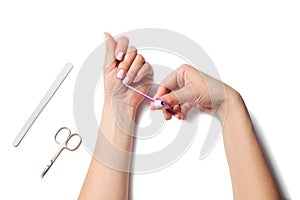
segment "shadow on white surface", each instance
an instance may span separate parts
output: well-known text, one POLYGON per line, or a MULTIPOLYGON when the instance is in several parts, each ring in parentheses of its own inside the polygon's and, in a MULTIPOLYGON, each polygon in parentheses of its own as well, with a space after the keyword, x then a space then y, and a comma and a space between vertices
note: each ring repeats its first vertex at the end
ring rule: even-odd
MULTIPOLYGON (((271 150, 265 137, 265 135, 260 125, 254 115, 252 113, 251 116, 252 122, 258 139, 266 159, 271 171, 274 178, 282 200, 289 200, 293 199, 291 198, 285 183, 281 174, 278 167, 271 150)), ((134 180, 134 176, 132 175, 130 176, 130 180, 129 199, 133 200, 133 193, 134 189, 133 186, 134 180)))
POLYGON ((280 172, 277 164, 275 160, 271 150, 265 137, 265 135, 258 121, 253 114, 250 114, 254 129, 255 129, 256 135, 265 156, 265 158, 268 164, 276 183, 278 189, 282 200, 291 200, 291 198, 285 183, 282 176, 280 172))

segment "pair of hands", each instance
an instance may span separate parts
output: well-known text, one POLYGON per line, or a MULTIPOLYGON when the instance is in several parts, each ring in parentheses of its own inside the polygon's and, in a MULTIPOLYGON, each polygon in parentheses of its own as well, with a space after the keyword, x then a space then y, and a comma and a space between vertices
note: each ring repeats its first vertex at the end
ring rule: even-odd
MULTIPOLYGON (((135 112, 144 97, 128 88, 123 83, 131 85, 146 94, 153 80, 153 71, 149 63, 145 62, 143 56, 139 55, 134 47, 128 46, 128 40, 125 36, 116 40, 109 34, 105 32, 106 44, 106 56, 104 66, 105 99, 100 130, 93 158, 85 182, 81 191, 79 199, 128 199, 129 186, 129 173, 123 173, 131 171, 131 155, 133 144, 134 125, 135 112)), ((163 99, 172 105, 172 112, 180 119, 185 119, 190 108, 194 106, 208 113, 216 114, 223 123, 223 140, 231 176, 234 196, 237 199, 280 199, 280 195, 258 142, 246 107, 240 95, 234 89, 188 65, 183 65, 166 77, 160 85, 154 97, 163 99), (227 113, 225 122, 225 108, 227 108, 227 113)), ((166 119, 170 119, 172 115, 164 110, 170 107, 162 107, 166 119)), ((151 109, 157 109, 152 102, 151 109)))
MULTIPOLYGON (((137 48, 130 46, 128 46, 129 42, 127 37, 121 37, 116 40, 108 33, 103 33, 106 41, 106 53, 104 65, 104 75, 105 101, 110 102, 115 106, 120 106, 120 111, 122 106, 128 106, 134 113, 144 98, 143 96, 127 88, 124 84, 130 84, 137 89, 144 93, 147 93, 153 80, 153 70, 150 64, 146 62, 143 56, 137 53, 137 48)), ((188 111, 194 106, 206 112, 215 114, 220 118, 224 112, 225 92, 225 85, 221 82, 203 73, 189 65, 183 65, 165 78, 160 85, 154 97, 163 99, 172 105, 172 113, 179 119, 186 119, 188 111)), ((170 107, 166 106, 158 108, 151 102, 151 109, 162 109, 166 120, 172 119, 172 114, 171 114, 165 110, 170 107)))

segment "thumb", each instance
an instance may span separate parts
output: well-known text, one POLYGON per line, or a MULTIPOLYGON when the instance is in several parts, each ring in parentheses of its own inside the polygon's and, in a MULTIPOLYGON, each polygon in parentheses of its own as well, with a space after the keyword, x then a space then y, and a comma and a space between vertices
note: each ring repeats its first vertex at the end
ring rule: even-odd
POLYGON ((176 96, 175 92, 171 92, 171 93, 166 94, 158 98, 155 99, 163 102, 162 103, 160 106, 159 104, 155 102, 154 105, 157 109, 165 107, 171 107, 169 106, 173 107, 173 106, 178 104, 179 101, 177 95, 176 96))
POLYGON ((113 37, 108 33, 106 31, 104 34, 104 37, 106 45, 106 51, 105 58, 104 69, 109 67, 115 60, 115 51, 117 44, 113 37))
MULTIPOLYGON (((195 98, 195 96, 190 88, 191 87, 185 87, 181 88, 175 91, 171 91, 171 92, 160 97, 159 98, 165 101, 173 107, 174 106, 178 104, 189 103, 189 102, 193 102, 195 98)), ((155 106, 157 109, 163 107, 161 107, 156 104, 155 105, 155 106)), ((166 108, 170 106, 165 104, 166 105, 162 106, 166 108)))

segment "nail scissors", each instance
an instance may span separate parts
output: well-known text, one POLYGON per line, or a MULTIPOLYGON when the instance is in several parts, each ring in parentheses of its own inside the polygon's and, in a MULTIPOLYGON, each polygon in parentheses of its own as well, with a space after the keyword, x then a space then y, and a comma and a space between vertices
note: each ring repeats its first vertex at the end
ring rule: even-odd
POLYGON ((77 150, 82 142, 82 139, 80 135, 76 133, 71 134, 71 130, 70 129, 66 127, 61 127, 56 133, 54 137, 55 140, 60 146, 57 152, 50 161, 50 164, 48 164, 41 175, 41 177, 42 179, 49 170, 55 161, 63 150, 66 149, 70 151, 74 151, 77 150), (75 139, 76 137, 79 139, 77 143, 75 142, 77 141, 71 143, 70 141, 75 139), (63 140, 58 138, 61 138, 64 137, 66 138, 63 140))

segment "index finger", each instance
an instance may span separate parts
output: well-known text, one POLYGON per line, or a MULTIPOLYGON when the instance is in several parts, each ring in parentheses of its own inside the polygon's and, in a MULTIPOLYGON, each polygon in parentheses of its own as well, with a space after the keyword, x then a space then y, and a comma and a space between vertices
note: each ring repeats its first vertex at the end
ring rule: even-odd
POLYGON ((160 85, 157 90, 156 95, 155 93, 154 98, 156 98, 164 95, 168 93, 172 90, 176 88, 178 86, 177 81, 177 72, 175 71, 173 72, 164 79, 160 84, 160 85))

